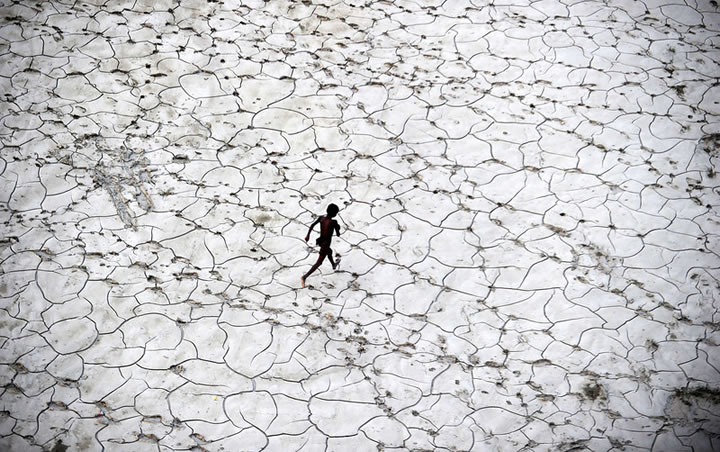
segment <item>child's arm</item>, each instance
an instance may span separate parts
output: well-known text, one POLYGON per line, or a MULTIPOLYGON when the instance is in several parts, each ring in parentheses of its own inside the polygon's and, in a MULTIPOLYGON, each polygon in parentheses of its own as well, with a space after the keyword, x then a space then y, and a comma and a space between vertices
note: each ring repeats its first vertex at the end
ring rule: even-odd
POLYGON ((338 222, 336 221, 335 220, 334 225, 337 237, 338 236, 340 236, 340 227, 338 222))
POLYGON ((306 243, 309 240, 310 234, 315 225, 319 223, 321 221, 322 217, 323 216, 319 217, 318 217, 315 222, 313 222, 311 226, 310 226, 307 234, 305 238, 306 243))

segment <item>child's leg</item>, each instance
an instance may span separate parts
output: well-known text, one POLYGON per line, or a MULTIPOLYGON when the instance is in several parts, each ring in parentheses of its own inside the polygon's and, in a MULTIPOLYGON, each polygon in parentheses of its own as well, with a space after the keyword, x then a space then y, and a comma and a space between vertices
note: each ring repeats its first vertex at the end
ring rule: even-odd
POLYGON ((334 269, 338 266, 333 258, 333 253, 332 249, 328 248, 327 251, 327 256, 330 262, 333 269, 334 269))
POLYGON ((317 261, 316 262, 311 268, 302 278, 303 282, 311 274, 316 270, 317 270, 323 261, 326 255, 321 248, 320 254, 317 261))

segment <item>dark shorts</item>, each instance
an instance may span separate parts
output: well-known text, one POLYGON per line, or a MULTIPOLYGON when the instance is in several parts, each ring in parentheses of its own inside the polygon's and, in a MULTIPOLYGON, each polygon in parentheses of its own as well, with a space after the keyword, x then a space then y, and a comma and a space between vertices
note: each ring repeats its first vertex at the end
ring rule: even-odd
POLYGON ((316 240, 316 244, 321 247, 321 252, 329 250, 330 248, 331 241, 323 238, 317 238, 316 240))

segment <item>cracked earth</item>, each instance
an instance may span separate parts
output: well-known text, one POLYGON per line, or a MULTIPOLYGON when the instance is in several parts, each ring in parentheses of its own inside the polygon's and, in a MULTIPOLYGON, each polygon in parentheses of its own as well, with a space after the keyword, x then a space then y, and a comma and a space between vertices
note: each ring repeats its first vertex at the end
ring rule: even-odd
POLYGON ((720 451, 719 180, 714 168, 720 155, 720 11, 715 1, 335 1, 29 1, 5 2, 0 11, 0 185, 0 449, 14 451, 581 451, 720 451), (300 277, 316 259, 318 250, 303 241, 308 226, 332 201, 340 206, 341 235, 332 244, 343 260, 335 273, 326 262, 301 290, 300 277))

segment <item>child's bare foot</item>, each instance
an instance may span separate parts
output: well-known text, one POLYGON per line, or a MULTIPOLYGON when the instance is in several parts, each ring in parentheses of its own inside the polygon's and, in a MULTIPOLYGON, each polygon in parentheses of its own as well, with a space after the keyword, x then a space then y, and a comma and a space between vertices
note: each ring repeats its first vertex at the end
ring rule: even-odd
POLYGON ((305 278, 301 278, 301 282, 302 288, 305 288, 306 286, 305 282, 305 278))

